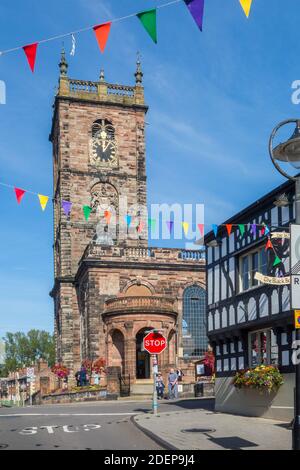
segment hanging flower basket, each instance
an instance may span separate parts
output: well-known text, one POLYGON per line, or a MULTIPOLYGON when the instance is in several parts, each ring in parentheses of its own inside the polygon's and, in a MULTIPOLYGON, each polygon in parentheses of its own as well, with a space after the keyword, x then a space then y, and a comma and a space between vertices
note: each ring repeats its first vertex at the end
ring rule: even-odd
POLYGON ((53 366, 51 370, 58 378, 63 379, 69 376, 69 372, 70 374, 69 369, 61 364, 57 364, 53 366))
POLYGON ((242 389, 240 388, 256 389, 262 391, 266 391, 270 392, 277 391, 284 382, 283 377, 278 368, 274 366, 266 366, 262 365, 252 369, 248 369, 241 371, 237 372, 233 380, 233 385, 237 388, 242 389))

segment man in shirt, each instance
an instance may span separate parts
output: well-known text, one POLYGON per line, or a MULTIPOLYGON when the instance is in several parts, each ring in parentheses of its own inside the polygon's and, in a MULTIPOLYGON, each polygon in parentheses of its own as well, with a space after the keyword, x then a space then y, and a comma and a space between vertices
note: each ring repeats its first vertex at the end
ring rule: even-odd
POLYGON ((178 398, 178 378, 177 374, 174 369, 170 369, 170 371, 168 377, 168 383, 169 399, 178 398))

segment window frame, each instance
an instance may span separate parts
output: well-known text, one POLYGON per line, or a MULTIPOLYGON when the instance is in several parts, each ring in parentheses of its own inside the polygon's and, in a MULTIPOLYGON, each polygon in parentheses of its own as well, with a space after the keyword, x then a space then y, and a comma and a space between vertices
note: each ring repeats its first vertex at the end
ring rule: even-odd
POLYGON ((254 289, 262 285, 261 281, 255 280, 254 281, 253 264, 253 257, 256 253, 258 256, 258 264, 256 272, 261 272, 266 275, 261 268, 268 265, 268 254, 265 250, 265 246, 259 246, 245 253, 240 255, 238 259, 239 273, 238 280, 239 278, 238 287, 238 292, 241 293, 247 292, 252 289, 254 289), (247 279, 248 287, 244 290, 244 278, 243 263, 245 259, 247 259, 248 267, 247 275, 247 279), (262 261, 262 253, 264 253, 266 258, 265 264, 262 261))
POLYGON ((280 356, 279 346, 276 333, 274 332, 272 327, 268 328, 264 328, 248 332, 248 359, 249 369, 253 369, 261 365, 279 365, 279 354, 280 356), (256 365, 252 365, 252 344, 251 340, 253 335, 257 336, 256 340, 259 342, 257 347, 258 351, 258 360, 256 365), (266 362, 262 362, 261 351, 261 333, 267 333, 266 347, 266 351, 267 357, 266 362), (274 363, 272 363, 272 332, 276 339, 277 351, 277 361, 274 363))

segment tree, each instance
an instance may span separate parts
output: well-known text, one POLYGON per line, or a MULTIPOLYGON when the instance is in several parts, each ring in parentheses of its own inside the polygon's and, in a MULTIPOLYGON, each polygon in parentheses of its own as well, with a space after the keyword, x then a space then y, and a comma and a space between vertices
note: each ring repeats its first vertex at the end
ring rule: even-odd
POLYGON ((39 359, 43 359, 47 361, 50 367, 54 365, 55 361, 55 343, 54 336, 45 331, 32 329, 26 334, 22 332, 11 333, 7 332, 3 340, 5 344, 5 355, 4 366, 1 372, 2 376, 14 371, 19 368, 29 366, 33 364, 39 359))

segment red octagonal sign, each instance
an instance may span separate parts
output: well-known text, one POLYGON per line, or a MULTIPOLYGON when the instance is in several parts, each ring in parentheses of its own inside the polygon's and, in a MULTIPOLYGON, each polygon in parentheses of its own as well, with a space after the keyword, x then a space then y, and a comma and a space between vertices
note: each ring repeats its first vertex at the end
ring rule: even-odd
POLYGON ((159 354, 165 350, 167 346, 167 341, 165 337, 161 334, 157 332, 151 332, 145 336, 144 339, 144 349, 146 350, 151 354, 159 354))

